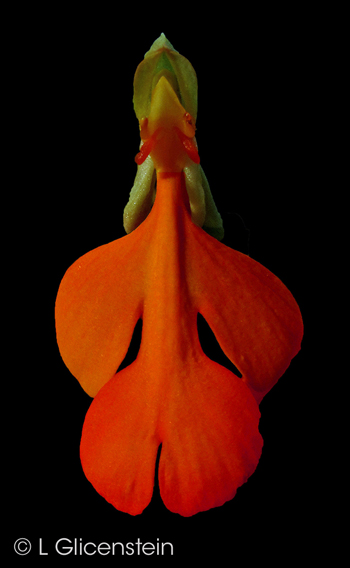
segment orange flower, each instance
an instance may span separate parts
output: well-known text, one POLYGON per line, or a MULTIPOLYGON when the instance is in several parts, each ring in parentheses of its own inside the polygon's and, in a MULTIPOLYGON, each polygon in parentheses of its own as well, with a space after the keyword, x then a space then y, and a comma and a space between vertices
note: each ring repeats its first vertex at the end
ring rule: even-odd
MULTIPOLYGON (((56 323, 58 343, 64 361, 83 387, 94 399, 86 415, 81 442, 81 460, 85 474, 99 493, 119 510, 135 515, 141 513, 151 500, 154 483, 156 457, 160 446, 159 481, 161 497, 170 510, 187 516, 218 506, 230 499, 256 468, 263 444, 258 428, 260 414, 258 404, 283 373, 299 349, 303 330, 299 309, 291 294, 276 276, 252 259, 223 245, 194 222, 196 208, 191 198, 185 171, 193 164, 199 168, 197 147, 194 137, 194 120, 183 106, 166 76, 161 74, 153 89, 149 115, 140 121, 143 144, 136 159, 140 167, 146 159, 152 161, 157 173, 156 196, 149 212, 133 231, 124 237, 87 253, 70 267, 62 280, 56 302, 56 323), (241 379, 207 357, 201 348, 197 328, 197 313, 202 314, 214 332, 222 349, 243 375, 241 379), (116 372, 126 354, 135 325, 141 317, 143 322, 140 350, 135 361, 120 372, 116 372)), ((158 51, 170 50, 163 43, 158 51)))

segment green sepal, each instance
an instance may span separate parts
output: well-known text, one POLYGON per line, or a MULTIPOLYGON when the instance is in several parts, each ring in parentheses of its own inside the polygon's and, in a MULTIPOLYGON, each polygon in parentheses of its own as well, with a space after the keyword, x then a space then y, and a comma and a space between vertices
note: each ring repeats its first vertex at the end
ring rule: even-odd
POLYGON ((203 228, 210 235, 221 241, 224 236, 223 222, 220 214, 215 204, 210 188, 209 184, 202 167, 200 165, 192 164, 184 169, 186 187, 189 197, 192 219, 195 223, 203 228))
POLYGON ((151 211, 155 197, 156 173, 151 157, 149 155, 143 164, 138 166, 136 175, 133 186, 131 190, 128 202, 124 210, 123 217, 123 223, 126 233, 130 233, 142 223, 151 211))

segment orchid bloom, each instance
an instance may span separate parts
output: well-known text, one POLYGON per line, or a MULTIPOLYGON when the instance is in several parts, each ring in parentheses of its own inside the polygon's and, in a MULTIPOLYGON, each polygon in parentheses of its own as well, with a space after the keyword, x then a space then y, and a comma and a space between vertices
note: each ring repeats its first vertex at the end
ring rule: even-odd
POLYGON ((99 493, 118 510, 134 515, 141 514, 152 498, 157 454, 161 445, 158 475, 161 498, 169 510, 187 516, 219 506, 233 498, 237 490, 256 469, 263 443, 259 430, 259 403, 284 372, 300 348, 303 326, 299 309, 292 295, 276 276, 251 258, 222 244, 222 223, 200 163, 195 135, 197 107, 197 80, 191 64, 175 51, 162 33, 137 69, 134 84, 134 108, 140 124, 141 146, 135 160, 139 167, 124 216, 125 236, 85 254, 68 269, 61 282, 56 303, 56 325, 58 345, 64 362, 93 400, 85 418, 82 435, 80 453, 84 474, 99 493), (241 373, 241 378, 205 356, 199 340, 197 325, 198 313, 203 316, 213 331, 223 351, 241 373), (135 361, 117 373, 127 352, 135 326, 140 317, 143 321, 141 345, 135 361))

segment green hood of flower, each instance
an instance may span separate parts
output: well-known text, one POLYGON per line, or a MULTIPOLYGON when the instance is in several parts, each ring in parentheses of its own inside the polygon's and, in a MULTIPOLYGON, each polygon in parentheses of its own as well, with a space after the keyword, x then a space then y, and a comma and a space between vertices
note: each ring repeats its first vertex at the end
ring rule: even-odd
POLYGON ((144 59, 137 68, 134 79, 134 98, 133 96, 134 109, 138 120, 148 116, 150 111, 151 98, 152 92, 159 80, 161 76, 165 76, 173 88, 179 99, 181 104, 192 116, 196 121, 197 113, 197 109, 198 87, 196 74, 190 62, 176 51, 171 44, 162 33, 146 54, 144 59))
MULTIPOLYGON (((141 125, 144 120, 150 118, 152 94, 158 84, 161 77, 165 77, 177 96, 181 105, 191 116, 195 123, 197 116, 197 105, 198 93, 197 76, 190 62, 176 51, 162 33, 145 55, 143 60, 137 68, 134 79, 134 92, 133 101, 135 113, 141 125)), ((194 163, 190 161, 184 169, 185 180, 191 208, 192 220, 210 234, 219 240, 223 239, 224 233, 222 219, 215 205, 207 179, 200 164, 194 163)), ((131 190, 129 200, 124 211, 124 227, 128 234, 143 222, 152 208, 156 191, 156 174, 154 165, 150 154, 145 161, 138 166, 134 184, 131 190)), ((160 109, 162 105, 158 105, 160 109)))

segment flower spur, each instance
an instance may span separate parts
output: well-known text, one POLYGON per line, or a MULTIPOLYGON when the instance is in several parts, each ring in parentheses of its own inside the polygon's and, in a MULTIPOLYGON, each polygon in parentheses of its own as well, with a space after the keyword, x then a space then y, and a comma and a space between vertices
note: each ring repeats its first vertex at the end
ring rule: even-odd
POLYGON ((63 360, 88 394, 94 397, 84 422, 80 453, 84 472, 96 490, 119 510, 135 515, 141 513, 152 498, 157 453, 161 445, 158 476, 161 498, 170 511, 187 516, 218 506, 231 499, 257 466, 263 443, 259 430, 259 402, 278 380, 300 348, 303 329, 299 308, 291 294, 278 278, 254 260, 225 246, 209 233, 222 237, 222 225, 201 167, 194 135, 196 112, 196 86, 189 63, 161 36, 146 55, 135 75, 134 106, 139 119, 142 144, 136 159, 138 170, 130 201, 124 213, 124 221, 128 235, 87 253, 70 267, 61 282, 56 303, 56 326, 58 343, 63 360), (198 313, 206 319, 224 352, 240 371, 242 379, 208 358, 201 348, 197 327, 198 313), (126 354, 136 323, 141 317, 143 321, 141 345, 135 361, 123 370, 116 372, 126 354), (186 72, 191 76, 193 97, 184 89, 186 72))

